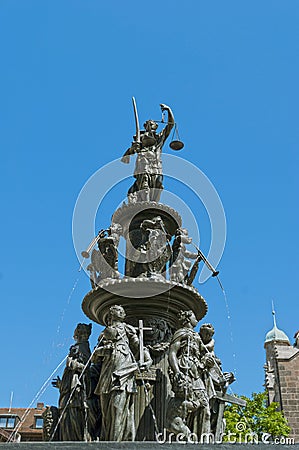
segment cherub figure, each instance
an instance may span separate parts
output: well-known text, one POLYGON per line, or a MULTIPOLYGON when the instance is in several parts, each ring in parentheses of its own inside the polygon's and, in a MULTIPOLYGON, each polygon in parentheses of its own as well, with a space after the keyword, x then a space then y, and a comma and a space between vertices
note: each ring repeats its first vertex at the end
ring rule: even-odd
POLYGON ((118 265, 118 247, 122 229, 121 225, 113 222, 107 230, 100 230, 97 241, 99 250, 93 249, 91 256, 91 264, 88 265, 87 269, 90 273, 90 279, 93 290, 96 287, 99 281, 108 278, 119 278, 118 265))
MULTIPOLYGON (((196 260, 195 264, 201 260, 198 253, 191 252, 186 248, 186 244, 192 244, 192 238, 188 234, 188 230, 184 228, 178 228, 175 234, 175 238, 172 247, 172 257, 170 263, 170 280, 178 283, 182 283, 191 284, 189 281, 190 275, 189 271, 192 265, 190 259, 196 260)), ((194 279, 196 273, 192 273, 192 278, 194 279)), ((191 272, 194 272, 193 267, 191 272)), ((196 268, 194 264, 195 270, 196 268)))

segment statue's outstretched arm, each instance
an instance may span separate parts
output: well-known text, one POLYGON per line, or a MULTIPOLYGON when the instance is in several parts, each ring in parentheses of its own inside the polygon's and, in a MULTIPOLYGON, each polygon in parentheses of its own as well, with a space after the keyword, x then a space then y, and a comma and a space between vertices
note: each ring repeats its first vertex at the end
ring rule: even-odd
POLYGON ((136 142, 133 142, 131 147, 127 149, 123 156, 122 155, 121 162, 128 164, 130 161, 130 156, 136 153, 140 148, 140 144, 136 142))
POLYGON ((164 137, 165 135, 165 140, 166 140, 170 133, 175 123, 174 116, 172 111, 170 107, 164 104, 160 104, 162 112, 167 110, 168 116, 167 124, 163 131, 164 137))
POLYGON ((121 163, 122 162, 126 164, 129 164, 130 160, 130 156, 135 152, 132 151, 132 147, 130 147, 124 154, 121 159, 121 163))

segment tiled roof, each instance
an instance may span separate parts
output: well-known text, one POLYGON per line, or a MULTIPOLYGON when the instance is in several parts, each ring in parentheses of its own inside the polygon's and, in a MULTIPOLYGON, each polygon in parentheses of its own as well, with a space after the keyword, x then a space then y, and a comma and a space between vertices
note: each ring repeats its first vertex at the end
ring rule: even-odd
POLYGON ((0 416, 8 416, 6 417, 14 416, 18 418, 16 425, 14 429, 4 428, 0 428, 2 436, 2 441, 7 439, 7 434, 9 438, 13 432, 16 431, 21 435, 21 440, 31 439, 34 440, 42 440, 42 428, 35 428, 35 417, 41 416, 45 409, 44 404, 38 404, 38 407, 34 408, 0 408, 0 416), (22 422, 20 426, 20 421, 22 422))

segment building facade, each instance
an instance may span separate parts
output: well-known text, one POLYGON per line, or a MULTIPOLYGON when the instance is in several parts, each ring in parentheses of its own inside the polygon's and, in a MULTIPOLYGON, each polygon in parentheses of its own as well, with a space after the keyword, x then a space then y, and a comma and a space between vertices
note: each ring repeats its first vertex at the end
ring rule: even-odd
POLYGON ((295 342, 293 346, 285 333, 277 328, 274 312, 274 327, 267 333, 264 345, 266 352, 265 377, 265 386, 267 390, 269 405, 273 402, 277 402, 281 411, 283 412, 291 429, 290 437, 294 439, 297 444, 299 441, 299 349, 298 341, 299 331, 295 335, 295 342))
POLYGON ((0 408, 0 442, 41 441, 43 440, 43 417, 42 415, 46 408, 45 409, 44 403, 37 403, 36 408, 0 408))

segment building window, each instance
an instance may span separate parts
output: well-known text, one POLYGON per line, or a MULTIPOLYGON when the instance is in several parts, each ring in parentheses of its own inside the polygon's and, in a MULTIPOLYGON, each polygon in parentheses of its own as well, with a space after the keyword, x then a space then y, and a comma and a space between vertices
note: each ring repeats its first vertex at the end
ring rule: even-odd
POLYGON ((16 417, 14 416, 4 416, 0 417, 0 428, 6 428, 13 429, 15 426, 16 417))
POLYGON ((15 417, 11 417, 7 419, 7 428, 14 428, 15 424, 15 417))
POLYGON ((0 427, 2 428, 6 428, 6 426, 7 418, 5 417, 0 417, 0 427))
POLYGON ((43 418, 41 417, 35 417, 35 428, 43 428, 43 418))

